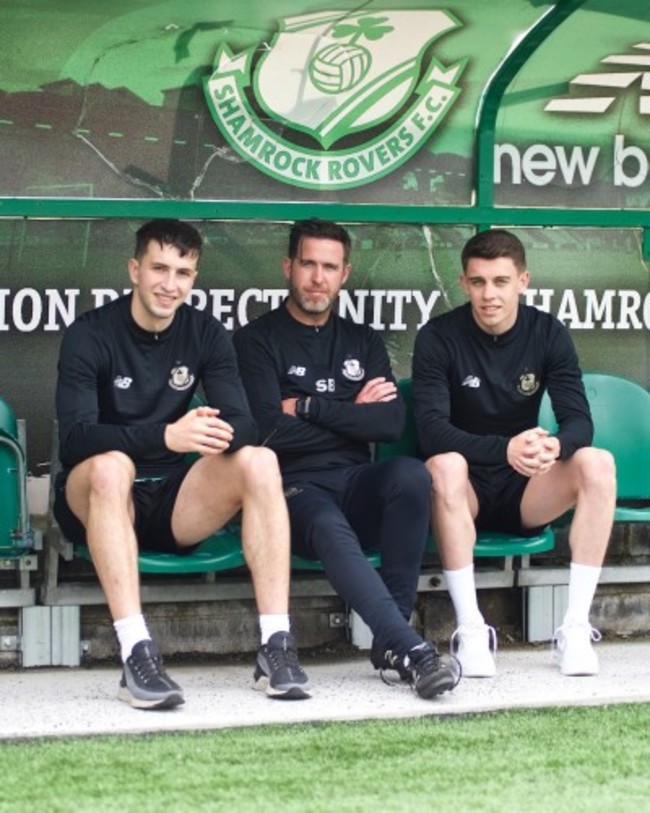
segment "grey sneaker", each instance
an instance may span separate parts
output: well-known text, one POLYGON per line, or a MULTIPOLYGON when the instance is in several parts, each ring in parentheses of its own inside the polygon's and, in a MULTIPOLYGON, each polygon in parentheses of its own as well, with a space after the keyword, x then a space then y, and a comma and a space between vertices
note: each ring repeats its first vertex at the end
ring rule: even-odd
POLYGON ((293 635, 287 632, 277 632, 272 635, 267 643, 259 648, 254 676, 254 688, 263 691, 272 698, 279 699, 303 699, 309 697, 310 683, 306 674, 299 663, 296 645, 293 635))
POLYGON ((175 707, 184 703, 183 692, 179 685, 169 678, 164 669, 162 658, 154 642, 147 639, 136 644, 125 664, 118 692, 118 699, 128 703, 135 708, 150 710, 157 709, 167 709, 175 707))

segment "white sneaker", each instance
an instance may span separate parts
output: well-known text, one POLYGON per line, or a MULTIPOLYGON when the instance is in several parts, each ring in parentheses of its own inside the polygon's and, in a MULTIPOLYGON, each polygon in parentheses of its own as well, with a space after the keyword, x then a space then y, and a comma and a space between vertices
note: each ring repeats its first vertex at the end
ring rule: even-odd
POLYGON ((493 677, 496 673, 496 659, 497 639, 495 629, 483 623, 460 625, 451 636, 450 645, 451 651, 461 663, 462 677, 493 677))
POLYGON ((569 676, 585 676, 598 674, 599 670, 598 657, 591 643, 602 640, 602 634, 588 623, 566 623, 556 630, 553 639, 555 661, 560 665, 561 674, 569 676))

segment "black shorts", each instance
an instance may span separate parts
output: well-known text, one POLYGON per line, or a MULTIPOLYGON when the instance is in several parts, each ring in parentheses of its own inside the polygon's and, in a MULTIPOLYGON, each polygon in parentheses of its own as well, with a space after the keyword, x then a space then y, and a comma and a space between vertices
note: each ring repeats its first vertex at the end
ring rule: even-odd
MULTIPOLYGON (((136 479, 133 488, 133 498, 135 510, 135 531, 140 549, 171 553, 182 555, 190 553, 195 546, 179 546, 173 536, 171 526, 171 518, 178 493, 190 466, 182 464, 163 477, 151 479, 136 479)), ((75 544, 86 544, 86 532, 84 526, 68 506, 65 494, 66 476, 59 476, 55 485, 54 515, 64 536, 75 544)))
POLYGON ((540 533, 543 527, 523 528, 521 516, 521 503, 529 478, 518 473, 508 465, 501 466, 470 466, 469 479, 478 499, 479 509, 475 522, 477 530, 508 533, 526 537, 531 537, 540 533))

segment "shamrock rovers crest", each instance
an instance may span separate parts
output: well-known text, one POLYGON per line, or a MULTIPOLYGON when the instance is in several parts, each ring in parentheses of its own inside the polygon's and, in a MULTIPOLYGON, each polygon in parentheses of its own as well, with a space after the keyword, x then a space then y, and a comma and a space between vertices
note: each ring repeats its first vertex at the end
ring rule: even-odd
POLYGON ((213 75, 206 81, 206 96, 216 124, 235 151, 263 172, 282 182, 313 189, 343 189, 367 184, 394 171, 425 144, 460 92, 455 84, 465 63, 445 67, 433 57, 425 59, 430 43, 460 25, 449 13, 440 10, 388 11, 374 13, 333 11, 314 13, 285 19, 266 50, 255 47, 235 55, 224 43, 218 48, 213 75))

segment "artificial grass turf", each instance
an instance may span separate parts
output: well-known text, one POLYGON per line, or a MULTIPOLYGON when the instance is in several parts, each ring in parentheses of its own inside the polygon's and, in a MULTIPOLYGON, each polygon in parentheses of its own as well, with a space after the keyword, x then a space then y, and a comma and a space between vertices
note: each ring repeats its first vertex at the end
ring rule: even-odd
POLYGON ((428 810, 521 812, 642 811, 650 806, 650 705, 617 705, 606 707, 514 711, 479 715, 419 718, 412 720, 270 726, 209 732, 10 742, 2 745, 3 779, 0 785, 0 811, 237 811, 410 811, 428 810))

